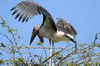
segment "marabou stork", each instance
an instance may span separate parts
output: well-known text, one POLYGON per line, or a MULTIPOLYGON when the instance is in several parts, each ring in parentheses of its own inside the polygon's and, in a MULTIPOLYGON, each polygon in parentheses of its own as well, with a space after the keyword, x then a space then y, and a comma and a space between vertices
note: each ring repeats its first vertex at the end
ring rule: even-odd
POLYGON ((31 17, 39 14, 42 14, 43 16, 43 21, 40 27, 35 27, 33 30, 33 35, 32 35, 30 43, 32 43, 32 41, 37 34, 38 34, 38 35, 41 39, 42 43, 44 40, 43 41, 43 37, 46 38, 47 38, 51 41, 53 42, 68 41, 66 42, 71 41, 75 43, 75 48, 77 47, 75 39, 75 37, 77 34, 76 30, 73 28, 73 26, 64 20, 60 18, 59 18, 57 23, 55 25, 55 23, 52 17, 48 11, 44 8, 31 0, 25 0, 27 1, 23 1, 18 4, 11 9, 11 11, 13 10, 15 11, 11 14, 13 15, 17 13, 16 17, 15 16, 15 20, 17 18, 19 18, 18 21, 21 21, 22 19, 22 22, 28 21, 28 19, 33 18, 31 17))
MULTIPOLYGON (((69 23, 61 18, 57 18, 58 20, 59 21, 55 24, 57 29, 57 32, 51 35, 52 39, 48 41, 52 41, 53 43, 56 42, 65 41, 66 42, 71 41, 75 43, 75 48, 77 48, 77 44, 76 43, 75 38, 77 34, 77 33, 73 26, 69 23)), ((39 30, 42 29, 38 26, 36 26, 33 28, 32 37, 31 35, 30 45, 36 36, 36 34, 39 38, 41 43, 42 42, 43 44, 44 40, 43 38, 44 38, 46 37, 42 35, 41 36, 39 30)))

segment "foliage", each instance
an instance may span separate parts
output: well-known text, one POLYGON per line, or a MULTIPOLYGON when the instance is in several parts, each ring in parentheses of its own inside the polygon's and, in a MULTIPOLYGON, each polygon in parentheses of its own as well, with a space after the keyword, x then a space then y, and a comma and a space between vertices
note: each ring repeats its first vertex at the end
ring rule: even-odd
POLYGON ((78 49, 76 53, 74 52, 74 48, 72 47, 73 48, 69 47, 73 44, 67 44, 67 46, 63 48, 59 47, 58 48, 54 47, 55 52, 54 53, 52 56, 48 56, 48 52, 47 49, 51 49, 50 48, 42 46, 42 43, 40 42, 38 43, 38 47, 32 47, 26 46, 22 43, 18 42, 22 40, 21 36, 18 34, 18 30, 16 29, 11 28, 9 25, 7 25, 6 21, 2 18, 1 17, 1 21, 0 23, 1 29, 4 29, 6 33, 5 34, 0 31, 0 36, 1 36, 5 37, 8 42, 7 45, 5 42, 1 41, 0 42, 0 65, 11 65, 20 66, 18 65, 27 66, 31 66, 29 65, 36 66, 46 66, 44 65, 48 66, 49 64, 49 59, 53 57, 55 66, 79 66, 81 65, 88 66, 92 65, 97 66, 99 63, 100 65, 100 52, 95 52, 96 50, 100 50, 100 43, 97 42, 99 33, 96 34, 95 37, 94 41, 89 44, 85 43, 79 44, 78 49), (8 56, 5 60, 4 56, 8 56), (35 51, 38 50, 38 51, 36 54, 35 51), (40 53, 42 54, 38 54, 38 52, 40 53), (6 53, 6 55, 3 54, 6 53))

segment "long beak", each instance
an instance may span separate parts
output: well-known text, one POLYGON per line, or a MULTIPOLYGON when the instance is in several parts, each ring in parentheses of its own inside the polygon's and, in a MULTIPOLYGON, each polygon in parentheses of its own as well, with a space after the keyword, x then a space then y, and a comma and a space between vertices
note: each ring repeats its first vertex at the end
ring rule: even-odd
POLYGON ((36 32, 33 31, 30 41, 30 46, 32 42, 36 36, 37 35, 38 35, 39 30, 35 31, 36 32))

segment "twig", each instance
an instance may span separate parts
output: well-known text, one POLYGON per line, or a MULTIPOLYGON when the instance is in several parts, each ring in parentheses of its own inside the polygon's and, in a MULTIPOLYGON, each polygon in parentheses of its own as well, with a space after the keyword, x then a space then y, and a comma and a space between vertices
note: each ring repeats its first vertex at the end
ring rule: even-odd
POLYGON ((14 45, 10 38, 8 36, 1 33, 0 34, 6 37, 12 45, 14 45))
POLYGON ((59 66, 61 62, 70 56, 71 55, 76 53, 74 52, 71 53, 67 55, 62 59, 61 59, 57 65, 55 66, 59 66))
POLYGON ((95 38, 93 44, 96 44, 96 42, 98 38, 98 34, 100 34, 100 33, 96 33, 95 38))
POLYGON ((51 56, 42 62, 43 63, 44 63, 57 54, 62 51, 63 51, 63 49, 55 53, 51 56))

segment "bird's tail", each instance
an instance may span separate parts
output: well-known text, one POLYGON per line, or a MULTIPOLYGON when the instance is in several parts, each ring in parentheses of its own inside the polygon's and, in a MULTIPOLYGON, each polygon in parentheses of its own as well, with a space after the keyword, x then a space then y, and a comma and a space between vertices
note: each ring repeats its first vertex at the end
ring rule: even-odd
POLYGON ((77 41, 69 36, 68 35, 64 35, 71 40, 71 41, 75 43, 75 53, 77 50, 77 41))

